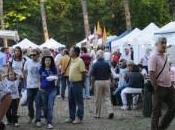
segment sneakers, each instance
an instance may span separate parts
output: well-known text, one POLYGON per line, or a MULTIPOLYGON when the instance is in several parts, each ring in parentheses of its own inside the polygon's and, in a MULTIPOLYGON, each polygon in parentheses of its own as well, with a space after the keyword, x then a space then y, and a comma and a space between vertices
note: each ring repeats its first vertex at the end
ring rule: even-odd
POLYGON ((108 119, 113 119, 114 117, 114 113, 110 113, 108 117, 108 119))
POLYGON ((19 127, 20 125, 17 123, 14 124, 15 127, 19 127))
POLYGON ((36 122, 36 126, 39 127, 41 127, 41 122, 36 122))
POLYGON ((123 110, 128 110, 128 106, 125 105, 120 108, 123 110))
POLYGON ((29 117, 28 124, 31 124, 33 120, 34 119, 30 118, 29 117))
POLYGON ((79 124, 83 122, 79 119, 77 118, 71 123, 75 124, 79 124))
POLYGON ((65 122, 66 123, 72 123, 73 121, 73 120, 69 118, 70 119, 66 119, 65 122))
POLYGON ((139 107, 137 105, 133 105, 132 109, 135 110, 139 107))
POLYGON ((48 124, 47 129, 53 129, 53 125, 52 124, 48 124))

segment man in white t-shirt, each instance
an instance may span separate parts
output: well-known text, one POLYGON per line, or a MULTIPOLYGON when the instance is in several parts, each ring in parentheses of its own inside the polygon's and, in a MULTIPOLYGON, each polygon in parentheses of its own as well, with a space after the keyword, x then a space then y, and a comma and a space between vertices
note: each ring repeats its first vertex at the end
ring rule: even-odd
POLYGON ((38 89, 40 85, 40 78, 39 71, 40 67, 39 56, 39 52, 36 50, 32 50, 31 53, 31 60, 29 60, 25 63, 24 68, 24 75, 26 76, 27 80, 27 95, 28 109, 29 115, 28 113, 30 120, 29 118, 29 123, 31 123, 34 117, 34 103, 38 90, 38 89))

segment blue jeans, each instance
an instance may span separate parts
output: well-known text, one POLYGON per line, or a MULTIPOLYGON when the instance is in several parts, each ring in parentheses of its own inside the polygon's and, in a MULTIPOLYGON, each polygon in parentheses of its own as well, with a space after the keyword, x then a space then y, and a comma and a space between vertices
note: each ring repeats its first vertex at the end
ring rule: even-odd
POLYGON ((48 123, 52 123, 53 115, 53 111, 55 98, 57 93, 56 89, 53 90, 49 92, 43 91, 39 91, 37 95, 36 106, 36 122, 41 121, 41 111, 43 108, 44 112, 44 115, 47 120, 48 123))
POLYGON ((32 89, 27 89, 27 98, 28 112, 29 112, 28 115, 32 120, 34 117, 34 101, 36 101, 37 91, 38 93, 38 88, 32 88, 34 89, 30 88, 32 89))
POLYGON ((67 85, 69 89, 69 81, 68 77, 64 76, 62 76, 61 79, 61 96, 64 100, 65 96, 65 92, 67 85))
POLYGON ((86 76, 84 84, 83 95, 84 98, 86 98, 90 96, 90 80, 89 76, 86 76))
POLYGON ((117 88, 116 93, 117 102, 119 102, 116 104, 121 105, 122 105, 121 93, 123 89, 127 87, 128 86, 124 86, 117 88))
POLYGON ((71 120, 75 120, 75 117, 77 117, 81 120, 83 120, 84 114, 84 108, 83 93, 83 83, 81 82, 70 82, 69 96, 68 100, 69 98, 69 115, 71 120))

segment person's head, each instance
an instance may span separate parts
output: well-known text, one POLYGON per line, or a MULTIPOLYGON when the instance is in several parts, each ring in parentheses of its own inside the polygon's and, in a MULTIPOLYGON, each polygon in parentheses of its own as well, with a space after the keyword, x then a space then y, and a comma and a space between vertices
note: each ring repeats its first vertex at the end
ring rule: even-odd
POLYGON ((140 72, 139 66, 137 65, 133 65, 132 72, 140 72))
POLYGON ((139 64, 137 65, 140 71, 141 72, 144 68, 142 64, 139 64))
POLYGON ((68 49, 64 49, 63 51, 63 55, 69 55, 69 53, 68 49))
POLYGON ((134 63, 131 59, 130 61, 127 61, 127 65, 128 71, 132 72, 133 70, 134 63))
POLYGON ((79 57, 80 53, 80 48, 75 46, 71 48, 70 51, 70 56, 73 58, 79 57))
POLYGON ((115 62, 111 62, 111 65, 114 69, 117 65, 117 63, 115 62))
POLYGON ((103 59, 104 57, 104 51, 102 50, 98 50, 96 54, 96 58, 99 59, 103 59))
POLYGON ((130 50, 127 48, 124 49, 125 55, 128 55, 130 50))
POLYGON ((38 61, 39 55, 39 51, 37 49, 33 49, 31 52, 30 57, 31 57, 33 61, 38 61))
POLYGON ((54 60, 52 56, 45 56, 42 58, 41 65, 42 63, 42 68, 54 68, 55 66, 54 60))
POLYGON ((86 47, 82 47, 81 50, 82 53, 87 53, 88 52, 86 47))
POLYGON ((123 69, 127 67, 127 61, 125 59, 121 59, 119 62, 119 67, 123 69))
POLYGON ((20 59, 22 59, 22 54, 23 56, 22 51, 22 49, 21 48, 17 46, 14 50, 14 54, 15 58, 20 59))
POLYGON ((158 52, 163 54, 164 53, 166 52, 167 44, 167 39, 165 37, 162 37, 158 38, 158 39, 156 43, 156 47, 158 52))
POLYGON ((8 80, 9 80, 13 81, 17 79, 17 76, 15 72, 11 69, 8 71, 8 77, 7 75, 8 80))

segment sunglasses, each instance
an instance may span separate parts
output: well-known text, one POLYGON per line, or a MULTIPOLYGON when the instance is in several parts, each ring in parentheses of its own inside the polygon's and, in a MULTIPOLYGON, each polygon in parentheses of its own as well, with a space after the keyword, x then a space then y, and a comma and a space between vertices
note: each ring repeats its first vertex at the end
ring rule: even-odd
POLYGON ((38 55, 36 54, 32 54, 29 56, 33 57, 32 56, 34 57, 38 55))

